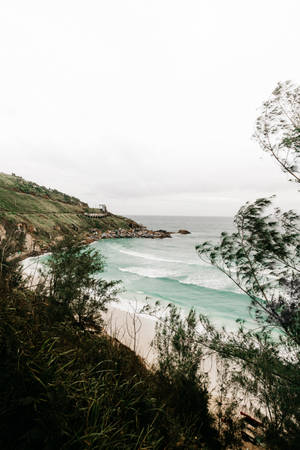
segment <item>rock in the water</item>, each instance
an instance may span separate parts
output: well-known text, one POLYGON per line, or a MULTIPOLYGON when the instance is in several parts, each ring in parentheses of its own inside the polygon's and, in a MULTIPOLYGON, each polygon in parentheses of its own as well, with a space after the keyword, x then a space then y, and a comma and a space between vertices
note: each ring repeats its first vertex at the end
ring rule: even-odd
POLYGON ((187 230, 183 229, 178 230, 178 233, 181 234, 191 234, 191 232, 187 230))

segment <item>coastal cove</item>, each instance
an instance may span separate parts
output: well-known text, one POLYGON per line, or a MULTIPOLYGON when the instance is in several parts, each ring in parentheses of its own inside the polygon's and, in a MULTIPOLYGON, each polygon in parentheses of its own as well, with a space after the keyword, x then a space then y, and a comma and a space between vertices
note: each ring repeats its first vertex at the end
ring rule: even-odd
POLYGON ((0 450, 300 450, 300 93, 298 52, 300 1, 291 0, 272 2, 205 2, 137 1, 42 2, 17 0, 0 4, 2 76, 1 121, 0 227, 0 450))
MULTIPOLYGON (((196 244, 209 240, 216 243, 222 231, 232 232, 233 228, 233 219, 226 217, 200 217, 136 216, 130 217, 143 229, 166 229, 170 231, 172 239, 161 239, 138 236, 121 236, 106 232, 101 239, 96 234, 88 245, 101 253, 105 259, 105 269, 98 276, 108 281, 121 280, 121 290, 118 301, 109 305, 108 310, 104 315, 107 333, 133 350, 150 366, 155 363, 157 356, 151 345, 155 332, 156 318, 139 313, 147 301, 153 307, 156 301, 160 301, 163 311, 167 304, 172 303, 179 307, 184 317, 192 306, 199 313, 206 315, 219 329, 224 326, 229 331, 236 330, 239 325, 237 319, 244 319, 246 327, 253 328, 255 324, 249 314, 249 299, 239 292, 235 285, 214 267, 200 261, 195 249, 196 244), (176 231, 182 229, 190 230, 190 234, 181 234, 176 231)), ((216 370, 214 357, 208 357, 203 359, 202 368, 209 376, 210 391, 216 387, 216 370)), ((36 273, 35 261, 43 262, 47 255, 42 255, 24 260, 22 264, 28 274, 36 273)))
MULTIPOLYGON (((228 217, 144 216, 131 216, 132 220, 140 226, 140 235, 134 236, 132 231, 124 231, 124 236, 119 236, 118 231, 99 233, 91 234, 86 243, 100 252, 105 261, 104 271, 98 275, 108 281, 121 280, 120 288, 119 301, 111 305, 118 324, 122 318, 124 329, 126 314, 137 314, 147 302, 154 306, 155 302, 159 301, 164 309, 170 302, 179 307, 183 315, 187 314, 190 308, 195 308, 196 312, 206 315, 219 329, 224 327, 229 331, 236 330, 240 324, 236 321, 242 319, 248 329, 256 326, 249 313, 249 299, 223 274, 213 266, 202 262, 196 253, 195 246, 207 240, 217 242, 222 231, 233 232, 233 219, 228 217), (171 238, 163 239, 166 235, 158 237, 160 232, 152 232, 151 229, 167 229, 171 238), (183 228, 189 230, 191 234, 181 234, 177 231, 183 228)), ((21 263, 29 276, 36 272, 36 262, 43 262, 47 254, 28 258, 21 263)), ((146 328, 151 330, 150 334, 146 332, 146 339, 147 345, 143 344, 143 357, 148 351, 148 344, 153 336, 153 320, 143 315, 143 321, 150 320, 152 324, 147 324, 146 328)))
POLYGON ((172 302, 181 309, 185 315, 192 306, 199 313, 207 315, 217 327, 225 327, 229 330, 235 330, 238 326, 237 319, 243 319, 247 327, 251 328, 255 325, 249 313, 249 301, 228 278, 213 266, 203 263, 199 258, 195 250, 195 246, 200 243, 209 240, 213 242, 217 241, 222 231, 232 232, 233 226, 233 219, 226 217, 191 217, 143 216, 131 216, 133 220, 146 226, 151 229, 168 229, 172 234, 172 239, 155 240, 149 239, 106 239, 93 242, 91 246, 98 250, 105 258, 105 270, 100 276, 107 280, 121 280, 122 291, 119 296, 120 300, 116 307, 125 311, 141 310, 146 301, 153 305, 158 299, 163 307, 172 302), (191 231, 190 235, 182 235, 175 232, 181 228, 191 231))

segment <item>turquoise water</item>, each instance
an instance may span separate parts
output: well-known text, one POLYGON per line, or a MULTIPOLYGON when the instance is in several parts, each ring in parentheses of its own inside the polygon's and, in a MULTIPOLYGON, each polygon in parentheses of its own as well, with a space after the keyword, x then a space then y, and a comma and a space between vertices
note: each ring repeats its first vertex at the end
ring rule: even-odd
POLYGON ((195 250, 196 245, 207 240, 216 241, 222 231, 233 232, 233 223, 231 218, 213 217, 174 217, 152 216, 131 216, 135 220, 152 229, 164 229, 170 231, 176 231, 182 227, 191 231, 190 235, 174 234, 171 239, 156 240, 148 239, 119 239, 103 240, 90 244, 103 254, 106 260, 106 267, 102 277, 108 280, 121 280, 123 291, 120 295, 119 307, 130 310, 130 305, 142 305, 147 297, 150 303, 160 300, 162 304, 173 303, 178 306, 185 312, 194 306, 197 311, 205 314, 218 326, 224 326, 229 330, 237 329, 236 319, 243 318, 249 326, 254 326, 249 314, 249 298, 239 292, 238 288, 223 274, 211 265, 206 264, 199 259, 195 250))

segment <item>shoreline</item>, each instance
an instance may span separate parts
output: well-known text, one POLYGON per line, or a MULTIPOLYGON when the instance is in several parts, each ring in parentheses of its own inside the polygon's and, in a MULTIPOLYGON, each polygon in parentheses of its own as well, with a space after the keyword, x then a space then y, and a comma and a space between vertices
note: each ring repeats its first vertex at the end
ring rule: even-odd
MULTIPOLYGON (((119 297, 118 301, 108 306, 108 311, 102 314, 106 332, 112 337, 116 338, 124 345, 128 347, 144 360, 145 364, 149 368, 156 364, 157 360, 157 355, 155 349, 150 345, 155 335, 155 326, 158 320, 152 316, 139 313, 140 308, 135 299, 125 301, 119 297)), ((99 230, 92 230, 91 234, 80 242, 87 245, 102 239, 145 238, 145 232, 149 238, 155 239, 169 237, 177 232, 167 232, 163 230, 153 231, 143 227, 140 231, 119 229, 117 234, 117 231, 102 232, 99 230)), ((39 275, 38 271, 39 257, 46 255, 50 251, 44 250, 28 255, 24 255, 20 263, 23 268, 23 274, 28 277, 29 285, 33 286, 37 284, 39 275)), ((207 373, 209 382, 208 381, 210 393, 216 387, 216 362, 210 357, 204 357, 201 366, 201 371, 207 373)), ((189 234, 186 230, 180 230, 182 235, 189 234)))
MULTIPOLYGON (((156 366, 157 362, 157 354, 155 350, 151 345, 155 335, 155 327, 158 320, 152 316, 138 313, 136 305, 131 305, 131 309, 126 310, 118 307, 116 303, 115 305, 109 305, 107 313, 103 313, 103 317, 105 324, 105 330, 111 337, 115 338, 123 344, 128 347, 141 357, 148 368, 150 369, 156 366)), ((217 376, 216 357, 213 355, 204 355, 200 367, 201 372, 207 374, 208 390, 212 395, 217 386, 217 376)))
MULTIPOLYGON (((151 345, 155 335, 155 327, 159 320, 151 315, 138 313, 140 305, 135 301, 124 302, 119 296, 118 301, 107 306, 107 312, 102 312, 102 317, 104 321, 104 329, 107 334, 132 350, 143 360, 148 369, 154 368, 157 363, 157 355, 156 351, 151 345)), ((201 365, 201 371, 207 374, 208 382, 208 389, 211 394, 217 386, 217 378, 216 361, 214 357, 204 355, 201 365)), ((31 261, 29 257, 26 265, 26 259, 20 262, 23 269, 23 276, 27 278, 29 289, 36 285, 40 276, 38 269, 39 260, 31 261)))
MULTIPOLYGON (((99 240, 110 239, 161 239, 172 238, 172 234, 179 234, 183 235, 192 234, 186 230, 178 230, 177 232, 171 231, 171 232, 164 230, 150 230, 142 224, 139 229, 129 229, 129 230, 120 228, 116 230, 108 230, 103 232, 95 228, 89 232, 85 232, 85 236, 81 240, 81 244, 88 245, 99 240)), ((20 262, 32 257, 38 257, 43 255, 49 253, 50 246, 41 249, 31 238, 32 249, 17 253, 10 259, 12 260, 18 258, 20 262)), ((60 236, 53 241, 60 242, 64 236, 60 236)))
MULTIPOLYGON (((88 245, 99 240, 110 239, 142 239, 140 238, 149 239, 160 239, 171 238, 174 232, 169 232, 165 230, 150 230, 143 226, 138 229, 132 229, 128 230, 120 228, 116 230, 108 230, 103 232, 95 228, 91 229, 89 232, 85 232, 85 234, 81 240, 81 244, 88 245)), ((50 245, 41 249, 40 247, 36 245, 33 239, 31 241, 31 249, 21 252, 16 253, 11 259, 15 259, 18 258, 20 262, 32 257, 38 257, 48 253, 50 249, 50 245)), ((60 236, 53 241, 59 242, 63 240, 63 236, 60 236)))
POLYGON ((151 344, 155 334, 155 327, 157 320, 149 316, 143 314, 139 314, 134 308, 125 310, 117 307, 116 305, 109 305, 106 313, 103 313, 104 325, 105 330, 111 337, 115 338, 123 344, 128 347, 144 360, 145 363, 149 368, 156 364, 156 353, 151 344))
POLYGON ((141 225, 141 227, 137 229, 135 228, 129 229, 125 229, 119 228, 115 230, 108 230, 104 232, 94 228, 90 231, 89 235, 84 238, 82 242, 88 244, 89 244, 98 240, 107 239, 122 239, 127 238, 131 239, 136 238, 157 239, 161 239, 170 238, 172 233, 165 230, 150 230, 145 227, 141 225))

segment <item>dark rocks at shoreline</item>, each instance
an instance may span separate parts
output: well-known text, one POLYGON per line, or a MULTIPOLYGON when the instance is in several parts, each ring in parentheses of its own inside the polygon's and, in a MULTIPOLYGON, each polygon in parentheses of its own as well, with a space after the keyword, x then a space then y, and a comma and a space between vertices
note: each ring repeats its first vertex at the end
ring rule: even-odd
MULTIPOLYGON (((84 244, 89 244, 98 240, 107 239, 137 238, 158 239, 171 238, 172 234, 176 234, 176 232, 170 232, 161 229, 157 230, 150 230, 143 226, 138 227, 140 228, 134 228, 126 229, 120 228, 116 230, 108 230, 103 232, 95 228, 86 233, 85 236, 81 242, 84 244)), ((23 259, 26 257, 40 255, 49 252, 50 248, 50 245, 35 245, 35 248, 28 252, 23 253, 23 255, 18 254, 17 257, 23 259)), ((188 230, 181 229, 177 233, 184 235, 191 234, 188 230)), ((63 235, 58 235, 55 240, 63 240, 63 235)))
POLYGON ((116 230, 107 230, 106 232, 102 232, 96 229, 92 230, 89 234, 85 241, 87 243, 94 242, 92 241, 103 239, 109 239, 132 238, 141 238, 156 239, 171 238, 171 233, 164 230, 156 230, 158 231, 149 230, 144 227, 139 229, 124 229, 120 228, 116 230))
MULTIPOLYGON (((108 230, 102 233, 100 230, 96 229, 91 230, 87 237, 83 240, 86 244, 96 241, 94 240, 109 239, 136 238, 158 239, 171 238, 175 232, 170 232, 161 229, 157 230, 150 230, 143 226, 138 228, 134 228, 126 229, 120 228, 116 230, 108 230)), ((181 229, 176 233, 184 235, 191 234, 191 232, 185 229, 181 229)))
MULTIPOLYGON (((120 228, 116 230, 108 230, 103 232, 96 228, 92 229, 87 233, 85 233, 85 236, 81 242, 84 244, 89 244, 98 240, 107 239, 137 238, 158 239, 171 238, 173 234, 180 234, 184 235, 191 234, 188 230, 181 229, 176 232, 170 232, 161 229, 157 230, 150 230, 143 226, 138 227, 140 228, 132 228, 126 229, 120 228)), ((15 256, 24 260, 25 257, 41 255, 50 251, 50 245, 36 245, 29 251, 23 252, 23 255, 19 253, 15 256)), ((58 241, 63 239, 63 235, 58 235, 54 240, 58 241)))
POLYGON ((187 230, 183 229, 181 229, 176 233, 186 235, 187 234, 191 234, 191 232, 187 230))

